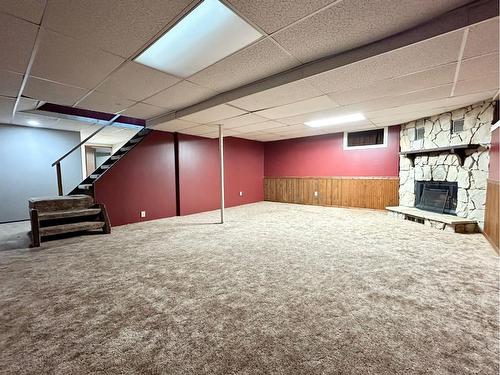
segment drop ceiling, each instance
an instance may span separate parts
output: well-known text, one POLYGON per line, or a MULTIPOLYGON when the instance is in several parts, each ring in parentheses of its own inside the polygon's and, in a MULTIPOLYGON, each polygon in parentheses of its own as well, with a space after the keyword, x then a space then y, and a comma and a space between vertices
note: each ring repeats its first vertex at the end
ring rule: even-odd
POLYGON ((498 91, 498 22, 497 17, 350 63, 307 77, 297 76, 294 80, 246 94, 243 87, 265 80, 269 77, 333 55, 343 53, 415 27, 471 2, 467 0, 382 0, 375 2, 360 0, 275 1, 255 0, 225 0, 224 3, 265 35, 260 40, 189 77, 181 78, 135 63, 133 59, 195 6, 198 1, 178 0, 149 0, 146 7, 143 2, 112 0, 47 0, 5 1, 0 2, 0 116, 0 122, 23 123, 21 116, 11 117, 15 101, 20 92, 23 76, 28 72, 22 95, 37 102, 48 102, 148 119, 170 113, 160 121, 150 121, 152 128, 211 137, 217 137, 216 124, 223 124, 227 135, 266 141, 329 133, 351 129, 363 129, 393 125, 492 98, 498 91), (368 119, 357 123, 313 130, 303 125, 304 121, 362 111, 368 119), (241 95, 193 110, 185 110, 216 97, 224 98, 232 90, 243 90, 241 95), (34 58, 30 71, 28 67, 32 54, 34 58))

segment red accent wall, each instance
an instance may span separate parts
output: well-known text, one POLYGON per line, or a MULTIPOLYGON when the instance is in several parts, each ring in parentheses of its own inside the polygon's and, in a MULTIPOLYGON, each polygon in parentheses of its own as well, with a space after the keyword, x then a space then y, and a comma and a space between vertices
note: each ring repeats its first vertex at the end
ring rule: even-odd
POLYGON ((490 156, 489 175, 489 180, 500 181, 500 128, 498 128, 492 132, 491 137, 492 137, 491 142, 490 156))
POLYGON ((113 226, 167 217, 176 216, 176 208, 174 149, 174 139, 173 134, 160 131, 154 131, 149 134, 95 183, 95 198, 96 202, 105 204, 113 226), (146 211, 146 218, 140 218, 140 211, 146 211))
POLYGON ((355 150, 343 150, 343 133, 339 133, 271 142, 265 143, 265 176, 273 177, 288 176, 399 176, 399 126, 393 126, 388 128, 388 140, 387 147, 355 150))
MULTIPOLYGON (((179 166, 180 214, 183 215, 218 209, 220 205, 220 185, 219 162, 218 139, 211 139, 187 135, 179 134, 179 166)), ((264 147, 262 143, 238 138, 228 137, 224 141, 225 183, 225 193, 226 207, 262 201, 264 197, 263 191, 264 147), (243 191, 243 197, 239 196, 239 191, 243 191)))

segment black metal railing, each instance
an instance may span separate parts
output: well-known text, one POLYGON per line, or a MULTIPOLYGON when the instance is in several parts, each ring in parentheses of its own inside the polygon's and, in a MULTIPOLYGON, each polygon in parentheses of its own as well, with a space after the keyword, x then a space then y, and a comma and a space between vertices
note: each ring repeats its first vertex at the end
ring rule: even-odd
POLYGON ((113 124, 121 115, 117 114, 105 124, 91 134, 67 152, 53 163, 52 162, 52 167, 56 167, 57 184, 58 190, 58 195, 63 196, 62 176, 61 163, 62 161, 76 150, 78 149, 85 143, 105 128, 113 124))

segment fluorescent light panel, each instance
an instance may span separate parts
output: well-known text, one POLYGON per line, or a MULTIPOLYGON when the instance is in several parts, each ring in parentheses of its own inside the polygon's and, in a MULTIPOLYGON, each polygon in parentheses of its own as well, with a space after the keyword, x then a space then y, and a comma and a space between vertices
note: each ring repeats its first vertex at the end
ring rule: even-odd
POLYGON ((134 61, 179 77, 187 77, 203 69, 259 39, 263 35, 218 0, 204 0, 194 9, 137 57, 134 61))
POLYGON ((317 120, 305 122, 304 124, 311 127, 320 127, 329 126, 348 123, 360 121, 366 119, 364 115, 360 113, 351 114, 342 116, 333 117, 317 120))

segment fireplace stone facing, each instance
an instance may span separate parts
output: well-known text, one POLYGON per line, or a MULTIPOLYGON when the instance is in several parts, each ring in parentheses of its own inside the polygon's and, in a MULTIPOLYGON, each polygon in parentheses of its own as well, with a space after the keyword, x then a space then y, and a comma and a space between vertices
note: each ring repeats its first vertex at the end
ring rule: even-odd
POLYGON ((460 217, 476 221, 481 229, 483 227, 485 206, 491 136, 490 132, 494 108, 492 102, 482 102, 470 106, 427 118, 423 120, 410 122, 402 125, 400 135, 400 142, 401 152, 422 150, 422 151, 456 146, 473 145, 480 145, 464 151, 464 160, 450 150, 442 150, 424 155, 415 156, 413 161, 406 155, 400 155, 400 185, 399 190, 400 206, 415 207, 416 201, 416 181, 435 181, 456 182, 458 187, 455 214, 460 217), (464 119, 462 131, 453 132, 452 121, 464 119), (424 127, 424 138, 416 139, 416 128, 424 127))

